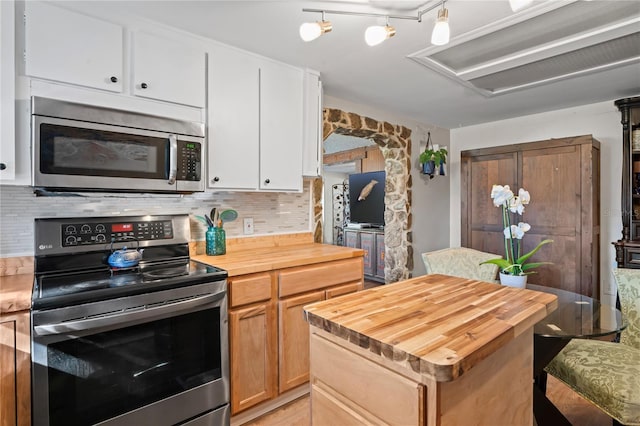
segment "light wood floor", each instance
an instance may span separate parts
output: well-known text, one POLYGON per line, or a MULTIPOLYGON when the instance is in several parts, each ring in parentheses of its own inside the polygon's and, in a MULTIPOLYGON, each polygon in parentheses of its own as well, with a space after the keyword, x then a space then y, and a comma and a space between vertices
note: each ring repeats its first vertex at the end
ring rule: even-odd
MULTIPOLYGON (((549 398, 567 418, 574 426, 611 426, 612 422, 610 417, 582 398, 562 383, 548 375, 547 394, 549 398)), ((288 404, 283 407, 252 422, 245 424, 251 426, 308 426, 311 424, 310 419, 310 412, 309 397, 305 396, 288 404)))

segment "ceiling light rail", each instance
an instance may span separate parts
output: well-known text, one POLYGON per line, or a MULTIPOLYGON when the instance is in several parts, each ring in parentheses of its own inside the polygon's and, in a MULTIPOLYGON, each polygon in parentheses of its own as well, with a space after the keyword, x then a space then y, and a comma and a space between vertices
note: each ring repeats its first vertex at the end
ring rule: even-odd
POLYGON ((389 20, 393 19, 414 20, 420 23, 424 14, 441 6, 443 8, 438 11, 438 15, 431 39, 432 44, 443 45, 449 42, 448 10, 443 6, 447 0, 443 0, 422 10, 419 10, 415 16, 385 14, 379 13, 358 12, 334 10, 303 8, 302 12, 318 13, 322 14, 321 21, 303 23, 300 27, 300 37, 306 42, 311 41, 332 30, 332 24, 325 20, 325 14, 329 14, 353 16, 376 17, 386 18, 386 26, 372 26, 368 27, 365 33, 365 40, 368 45, 374 46, 394 36, 396 32, 395 28, 389 25, 389 20))

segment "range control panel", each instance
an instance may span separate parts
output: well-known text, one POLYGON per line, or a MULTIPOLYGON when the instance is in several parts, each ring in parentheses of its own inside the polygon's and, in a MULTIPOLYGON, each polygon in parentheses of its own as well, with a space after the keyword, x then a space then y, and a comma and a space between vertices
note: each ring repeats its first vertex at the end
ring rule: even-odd
POLYGON ((101 244, 110 243, 111 241, 118 242, 130 240, 146 241, 151 240, 169 239, 173 238, 173 229, 171 220, 162 220, 158 221, 126 221, 115 223, 74 223, 61 225, 63 247, 84 245, 101 244))

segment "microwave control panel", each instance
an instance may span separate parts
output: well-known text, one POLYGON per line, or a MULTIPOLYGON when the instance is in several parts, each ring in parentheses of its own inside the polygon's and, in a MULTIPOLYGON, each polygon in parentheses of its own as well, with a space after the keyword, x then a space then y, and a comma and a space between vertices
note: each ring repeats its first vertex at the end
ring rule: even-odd
POLYGON ((173 238, 173 228, 171 220, 161 220, 159 221, 125 221, 117 223, 77 223, 65 224, 61 226, 63 247, 99 244, 107 244, 112 242, 140 241, 169 239, 173 238))
POLYGON ((185 181, 201 181, 202 150, 202 144, 197 142, 192 142, 182 141, 178 140, 178 168, 177 179, 185 181))

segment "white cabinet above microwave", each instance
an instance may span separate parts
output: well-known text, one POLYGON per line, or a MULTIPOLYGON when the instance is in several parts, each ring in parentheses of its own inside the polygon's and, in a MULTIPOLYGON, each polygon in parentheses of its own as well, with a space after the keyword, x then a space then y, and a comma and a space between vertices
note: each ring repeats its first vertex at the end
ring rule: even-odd
POLYGON ((130 32, 130 45, 125 43, 127 29, 123 26, 44 2, 28 1, 25 5, 25 74, 31 77, 142 97, 202 108, 205 106, 205 86, 206 59, 205 52, 193 46, 186 46, 178 41, 170 40, 143 32, 130 32), (130 54, 130 69, 126 69, 126 54, 130 54))

